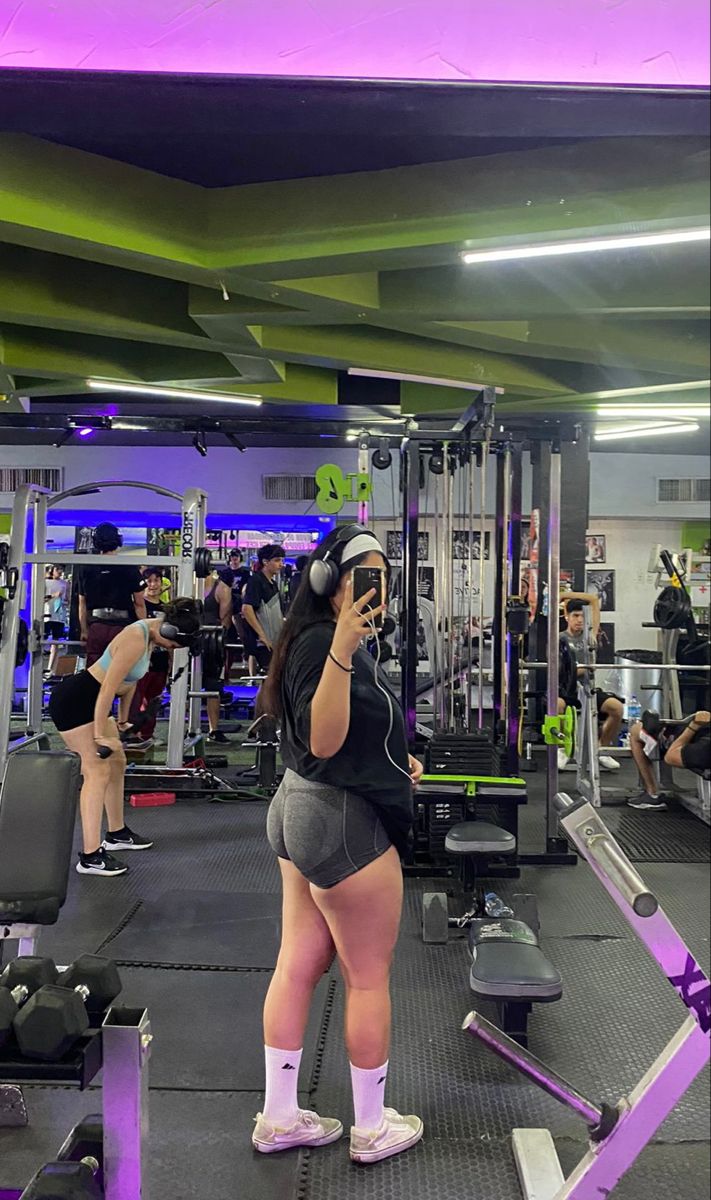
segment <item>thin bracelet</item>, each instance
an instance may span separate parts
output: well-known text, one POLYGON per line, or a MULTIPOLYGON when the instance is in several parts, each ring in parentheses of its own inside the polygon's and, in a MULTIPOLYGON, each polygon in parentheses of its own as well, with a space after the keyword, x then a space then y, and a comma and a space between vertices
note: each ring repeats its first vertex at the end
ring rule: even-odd
POLYGON ((335 657, 330 650, 327 657, 344 672, 353 675, 355 674, 355 669, 351 667, 347 667, 340 663, 335 657))

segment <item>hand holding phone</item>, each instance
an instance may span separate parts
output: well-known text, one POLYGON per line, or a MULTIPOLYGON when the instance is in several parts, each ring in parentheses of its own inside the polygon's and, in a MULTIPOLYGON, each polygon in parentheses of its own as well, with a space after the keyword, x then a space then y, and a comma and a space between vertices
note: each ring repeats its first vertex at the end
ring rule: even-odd
POLYGON ((383 619, 382 607, 385 602, 384 571, 378 567, 356 566, 353 571, 353 602, 357 603, 363 598, 374 592, 373 600, 362 608, 364 618, 368 620, 370 627, 374 625, 377 630, 382 629, 383 619))

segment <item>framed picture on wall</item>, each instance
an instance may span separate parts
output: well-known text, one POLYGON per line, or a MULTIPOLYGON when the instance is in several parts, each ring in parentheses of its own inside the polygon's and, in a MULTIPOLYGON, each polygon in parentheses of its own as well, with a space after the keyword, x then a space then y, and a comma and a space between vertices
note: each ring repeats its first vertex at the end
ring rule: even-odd
POLYGON ((597 563, 604 564, 606 561, 606 535, 586 535, 586 548, 585 559, 586 563, 593 564, 597 563))
POLYGON ((560 571, 560 593, 574 591, 574 571, 570 570, 562 569, 560 571))
POLYGON ((601 622, 597 642, 597 662, 603 664, 614 664, 615 654, 615 626, 614 622, 601 622))
POLYGON ((417 586, 418 596, 422 597, 430 601, 434 602, 434 567, 423 567, 418 569, 418 582, 417 586))
MULTIPOLYGON (((386 554, 389 561, 392 562, 401 561, 403 557, 402 540, 402 532, 398 530, 388 530, 386 533, 386 554)), ((422 531, 418 533, 418 546, 417 557, 419 562, 426 562, 429 558, 429 533, 422 531)))
MULTIPOLYGON (((461 561, 469 558, 470 537, 472 544, 472 557, 474 561, 479 561, 481 557, 481 536, 480 531, 454 530, 452 536, 452 559, 461 561)), ((490 558, 490 535, 487 531, 485 535, 485 561, 490 558)))
POLYGON ((587 575, 587 591, 597 593, 600 603, 601 612, 615 611, 616 607, 615 596, 615 570, 588 570, 587 575))
POLYGON ((530 521, 525 519, 521 521, 521 562, 530 562, 530 521))

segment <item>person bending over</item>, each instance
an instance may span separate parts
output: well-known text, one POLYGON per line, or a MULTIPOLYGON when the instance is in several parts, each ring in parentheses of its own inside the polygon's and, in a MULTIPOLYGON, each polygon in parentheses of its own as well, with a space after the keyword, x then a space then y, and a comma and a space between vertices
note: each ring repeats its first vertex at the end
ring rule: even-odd
MULTIPOLYGON (((234 580, 233 571, 223 567, 218 573, 209 592, 205 595, 204 612, 204 623, 209 626, 220 626, 227 633, 232 629, 233 603, 232 587, 234 580)), ((207 741, 212 744, 228 745, 232 742, 219 728, 221 700, 225 662, 224 657, 221 662, 213 661, 208 663, 208 670, 204 672, 202 684, 204 690, 221 694, 206 697, 206 708, 209 726, 207 741)))
POLYGON ((268 544, 258 550, 258 570, 251 575, 245 589, 242 610, 245 638, 245 648, 251 660, 255 660, 261 671, 266 671, 270 663, 274 645, 282 629, 283 617, 279 589, 276 579, 283 565, 285 555, 283 546, 268 544))
POLYGON ((350 1061, 355 1118, 350 1141, 350 1157, 359 1162, 376 1162, 406 1149, 422 1138, 423 1121, 384 1107, 391 1020, 389 974, 401 916, 403 885, 400 857, 409 844, 413 819, 413 791, 422 773, 422 765, 408 755, 403 714, 387 679, 361 644, 370 627, 363 611, 369 599, 376 606, 375 590, 354 604, 352 568, 360 563, 388 571, 384 553, 374 536, 357 525, 333 531, 314 552, 281 634, 260 699, 260 710, 281 718, 281 753, 287 771, 268 811, 267 828, 269 843, 277 855, 283 883, 282 944, 264 1007, 266 1098, 251 1139, 257 1150, 267 1153, 297 1146, 321 1146, 337 1140, 343 1132, 341 1121, 298 1108, 298 1070, 313 989, 337 953, 346 992, 345 1038, 350 1061))
POLYGON ((136 682, 147 673, 152 651, 158 646, 167 650, 191 645, 199 633, 201 605, 192 599, 180 599, 166 606, 164 616, 137 622, 118 632, 97 663, 75 675, 65 677, 51 692, 49 714, 67 747, 81 757, 82 788, 80 798, 83 846, 76 869, 81 874, 113 876, 125 873, 127 869, 115 855, 116 851, 149 849, 153 843, 130 830, 124 823, 124 778, 126 759, 118 731, 128 726, 128 713, 136 682), (119 698, 119 723, 110 715, 115 696, 119 698), (107 833, 101 841, 102 816, 105 809, 107 818, 107 833), (107 757, 101 757, 99 751, 103 746, 111 752, 107 757))
POLYGON ((124 541, 117 527, 110 522, 98 524, 92 535, 94 553, 107 556, 107 565, 90 565, 80 568, 78 586, 78 610, 81 640, 86 642, 86 666, 91 667, 101 656, 114 637, 124 628, 137 619, 145 619, 147 615, 144 600, 145 583, 138 567, 124 564, 111 564, 110 557, 120 549, 124 541))
MULTIPOLYGON (((599 598, 594 594, 576 594, 570 599, 569 594, 563 597, 562 604, 566 627, 563 635, 575 653, 578 664, 578 676, 583 677, 585 670, 585 664, 590 658, 584 635, 584 601, 588 602, 591 608, 593 633, 596 639, 599 633, 600 623, 599 598)), ((594 694, 596 698, 600 749, 616 745, 621 729, 624 716, 624 704, 621 698, 596 688, 594 694)), ((599 755, 600 767, 608 771, 618 770, 621 764, 613 757, 603 753, 599 755)))
POLYGON ((690 723, 680 730, 678 725, 665 725, 663 721, 657 733, 647 732, 642 721, 635 723, 630 732, 630 748, 643 783, 643 791, 628 800, 629 806, 641 810, 663 810, 667 807, 659 792, 658 780, 652 763, 662 760, 671 766, 682 767, 698 773, 711 770, 711 713, 703 710, 695 713, 690 723))

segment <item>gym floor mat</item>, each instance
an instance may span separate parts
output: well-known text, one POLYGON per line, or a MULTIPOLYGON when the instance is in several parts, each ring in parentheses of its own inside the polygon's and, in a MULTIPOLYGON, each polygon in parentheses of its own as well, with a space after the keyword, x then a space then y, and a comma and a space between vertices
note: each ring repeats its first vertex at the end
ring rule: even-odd
POLYGON ((665 810, 656 812, 630 809, 604 809, 604 820, 632 862, 699 863, 711 863, 711 832, 705 824, 685 809, 675 805, 665 810))
POLYGON ((127 927, 105 947, 103 952, 121 962, 149 965, 183 965, 273 969, 278 954, 281 925, 281 896, 277 894, 175 891, 167 892, 145 903, 127 927))
MULTIPOLYGON (((296 1194, 300 1164, 298 1151, 266 1156, 259 1155, 250 1145, 253 1120, 264 1099, 259 1092, 178 1092, 151 1089, 150 1104, 151 1151, 147 1157, 146 1172, 151 1197, 160 1200, 263 1200, 267 1195, 274 1200, 285 1200, 296 1194)), ((85 1116, 101 1110, 101 1094, 95 1087, 82 1094, 78 1089, 29 1088, 25 1092, 32 1123, 25 1129, 0 1132, 0 1189, 22 1189, 40 1166, 55 1157, 65 1131, 85 1116), (11 1133, 12 1153, 4 1153, 11 1133)), ((308 1098, 303 1094, 299 1099, 305 1106, 308 1098)))
MULTIPOLYGON (((262 1026, 263 1003, 271 978, 271 972, 120 968, 124 987, 120 999, 121 1005, 146 1007, 150 1016, 154 1038, 150 1069, 151 1087, 209 1091, 259 1090, 264 1084, 264 1060, 262 1026)), ((327 982, 325 976, 316 989, 304 1043, 303 1082, 309 1078, 323 1019, 327 982)))

